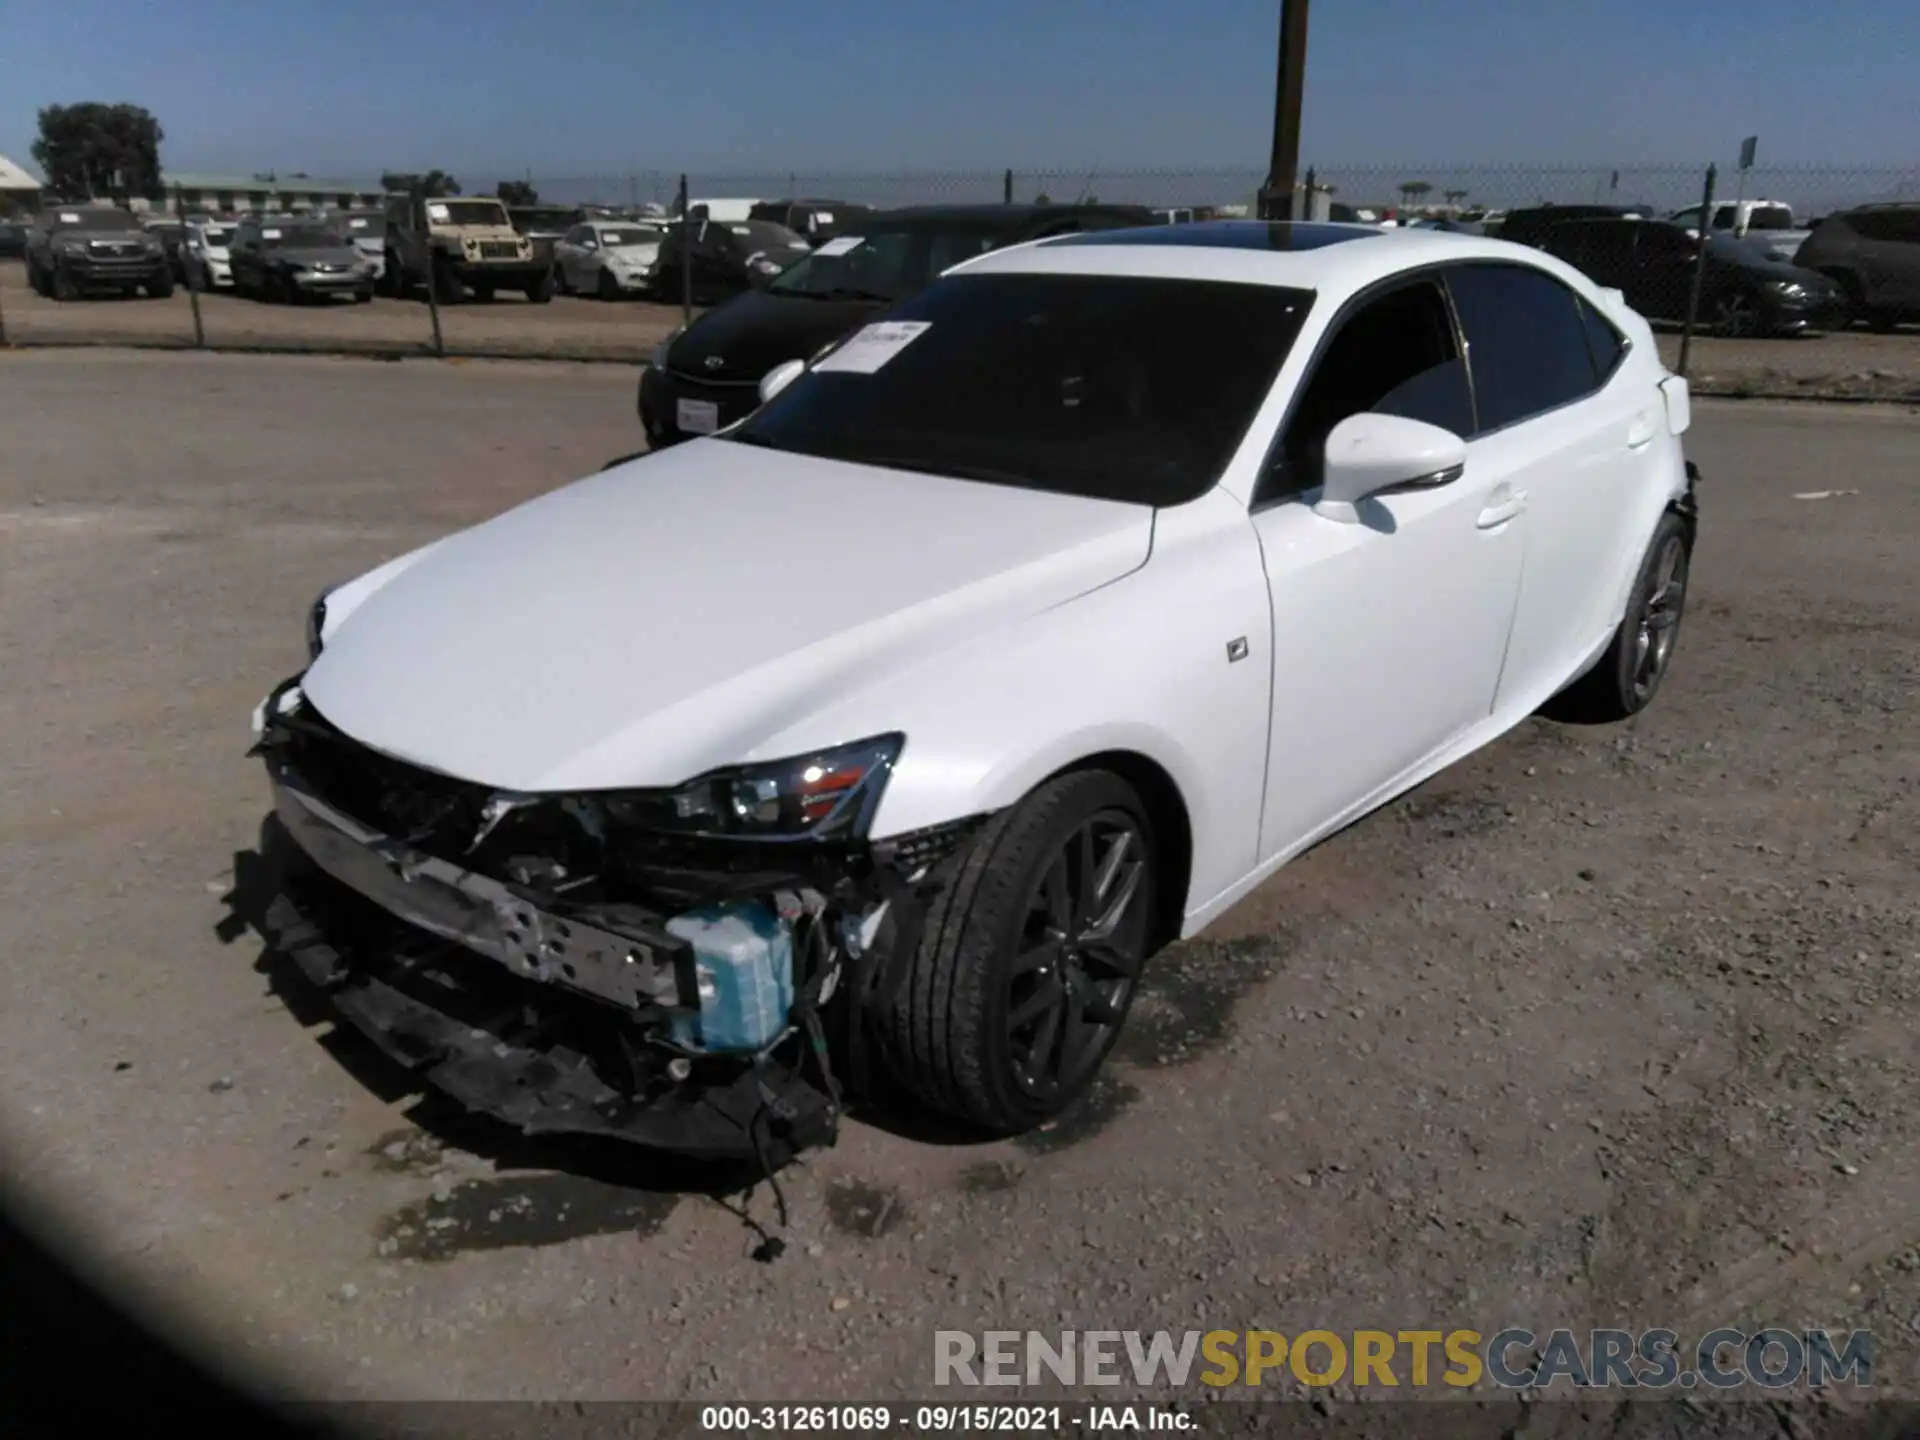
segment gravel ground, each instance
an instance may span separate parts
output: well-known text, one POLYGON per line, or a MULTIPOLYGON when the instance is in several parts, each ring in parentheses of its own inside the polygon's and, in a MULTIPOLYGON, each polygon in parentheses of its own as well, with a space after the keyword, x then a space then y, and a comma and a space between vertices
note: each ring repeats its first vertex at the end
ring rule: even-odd
POLYGON ((249 707, 301 659, 301 615, 318 587, 638 448, 625 369, 64 352, 0 355, 0 767, 0 893, 14 937, 0 980, 0 1123, 7 1175, 30 1185, 113 1284, 263 1383, 327 1397, 926 1399, 934 1328, 1393 1327, 1870 1325, 1883 1386, 1920 1390, 1920 1135, 1917 1078, 1920 606, 1911 553, 1920 525, 1920 427, 1897 409, 1702 403, 1690 451, 1703 467, 1704 538, 1675 672, 1656 706, 1630 725, 1582 731, 1535 721, 1301 858, 1203 937, 1162 955, 1113 1069, 1086 1107, 1025 1141, 961 1147, 863 1124, 785 1173, 789 1251, 772 1265, 748 1259, 775 1206, 643 1157, 520 1140, 413 1098, 232 922, 227 900, 263 814, 263 777, 243 756, 249 707))
MULTIPOLYGON (((1857 331, 1789 339, 1731 340, 1703 337, 1696 340, 1691 370, 1699 393, 1777 398, 1841 398, 1920 402, 1920 327, 1908 326, 1891 335, 1857 331)), ((486 305, 454 305, 441 311, 444 344, 450 353, 641 361, 680 320, 679 307, 564 297, 540 307, 508 295, 486 305)), ((223 293, 202 297, 202 318, 208 344, 214 347, 369 351, 423 355, 432 351, 431 317, 424 301, 377 298, 364 307, 345 302, 272 307, 223 293)), ((0 305, 11 341, 20 345, 119 344, 191 346, 194 333, 189 297, 182 289, 167 301, 106 299, 62 305, 31 293, 19 262, 0 262, 0 305)), ((1677 364, 1679 335, 1671 331, 1658 339, 1668 365, 1677 364)))

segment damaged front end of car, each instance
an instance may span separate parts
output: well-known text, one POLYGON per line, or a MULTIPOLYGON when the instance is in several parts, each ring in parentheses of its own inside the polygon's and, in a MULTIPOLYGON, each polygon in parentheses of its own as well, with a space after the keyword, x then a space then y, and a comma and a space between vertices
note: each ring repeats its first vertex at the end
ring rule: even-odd
POLYGON ((752 1159, 769 1171, 802 1149, 833 1142, 845 1107, 875 1093, 884 1071, 869 1018, 888 1005, 951 861, 985 815, 871 843, 866 833, 904 737, 887 734, 778 763, 717 771, 671 789, 555 794, 501 792, 396 760, 349 737, 304 698, 298 676, 278 687, 257 712, 255 749, 269 770, 276 823, 295 847, 262 921, 267 937, 374 1045, 464 1106, 533 1133, 589 1133, 708 1158, 752 1159))

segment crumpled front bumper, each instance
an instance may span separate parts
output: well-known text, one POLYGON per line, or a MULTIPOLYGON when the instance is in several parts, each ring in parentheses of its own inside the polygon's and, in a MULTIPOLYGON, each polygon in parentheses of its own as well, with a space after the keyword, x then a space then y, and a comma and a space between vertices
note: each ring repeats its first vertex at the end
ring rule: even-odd
POLYGON ((644 1089, 609 1083, 609 1067, 617 1071, 631 1021, 613 1007, 511 974, 495 961, 401 921, 319 868, 303 851, 285 845, 269 866, 276 874, 275 890, 256 923, 267 943, 328 997, 335 1013, 389 1058, 467 1109, 528 1133, 601 1136, 699 1158, 779 1165, 801 1150, 831 1140, 836 1120, 826 1096, 781 1066, 698 1061, 687 1079, 644 1089))

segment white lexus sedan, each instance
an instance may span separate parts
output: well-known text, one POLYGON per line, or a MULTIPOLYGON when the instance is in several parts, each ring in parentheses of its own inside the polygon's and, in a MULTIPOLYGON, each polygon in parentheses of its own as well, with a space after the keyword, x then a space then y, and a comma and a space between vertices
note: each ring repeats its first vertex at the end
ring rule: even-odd
POLYGON ((1543 252, 1460 234, 1307 223, 1219 222, 1064 236, 973 258, 821 354, 770 374, 760 410, 717 435, 625 463, 406 555, 322 595, 310 619, 311 666, 269 694, 253 719, 275 798, 266 838, 287 863, 263 927, 355 1026, 459 1102, 527 1129, 595 1132, 685 1151, 773 1158, 828 1138, 848 1105, 908 1101, 1003 1135, 1037 1125, 1082 1094, 1113 1044, 1154 951, 1205 926, 1303 849, 1542 710, 1572 721, 1619 720, 1650 703, 1673 656, 1696 525, 1686 383, 1664 371, 1643 319, 1543 252))

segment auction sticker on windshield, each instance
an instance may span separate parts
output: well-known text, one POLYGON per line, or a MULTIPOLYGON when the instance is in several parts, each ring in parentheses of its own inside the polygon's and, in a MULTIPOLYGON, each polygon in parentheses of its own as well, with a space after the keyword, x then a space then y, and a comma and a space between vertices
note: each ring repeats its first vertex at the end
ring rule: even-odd
POLYGON ((863 243, 864 237, 855 235, 842 235, 826 242, 814 253, 826 257, 840 256, 847 253, 863 243))
POLYGON ((816 372, 841 372, 873 374, 896 356, 914 340, 931 327, 931 321, 893 321, 867 324, 836 350, 813 367, 816 372))

